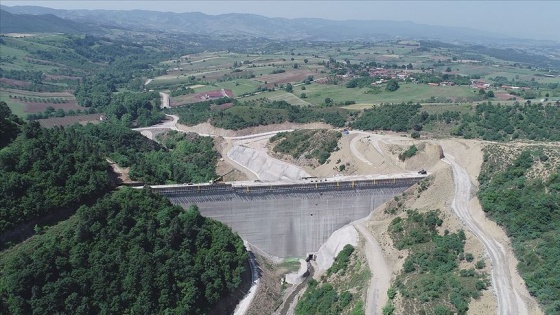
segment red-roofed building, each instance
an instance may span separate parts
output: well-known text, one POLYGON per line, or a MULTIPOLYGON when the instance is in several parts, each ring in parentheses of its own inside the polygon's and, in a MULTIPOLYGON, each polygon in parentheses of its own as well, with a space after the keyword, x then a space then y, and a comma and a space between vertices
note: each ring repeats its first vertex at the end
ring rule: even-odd
POLYGON ((471 79, 471 88, 474 88, 479 90, 482 89, 486 89, 490 87, 490 84, 486 83, 484 80, 476 79, 471 79))
POLYGON ((209 100, 227 97, 228 98, 233 98, 234 96, 232 91, 228 89, 222 89, 220 90, 210 91, 203 93, 201 93, 201 99, 204 100, 209 100))
POLYGON ((389 70, 381 68, 377 68, 369 71, 370 75, 370 76, 375 77, 384 77, 389 75, 389 70))

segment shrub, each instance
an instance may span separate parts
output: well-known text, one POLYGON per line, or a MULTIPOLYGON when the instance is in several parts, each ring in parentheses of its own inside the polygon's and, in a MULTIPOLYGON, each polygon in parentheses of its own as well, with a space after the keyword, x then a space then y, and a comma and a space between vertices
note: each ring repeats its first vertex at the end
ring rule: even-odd
POLYGON ((386 90, 391 92, 396 91, 400 87, 397 81, 392 79, 388 81, 386 86, 386 90))
POLYGON ((411 145, 407 150, 400 154, 399 153, 399 158, 401 161, 405 161, 406 159, 411 157, 415 155, 416 154, 418 150, 416 146, 415 145, 411 145))
POLYGON ((354 248, 351 244, 347 244, 337 256, 333 264, 327 271, 328 275, 336 273, 340 271, 345 271, 348 266, 350 258, 350 255, 354 252, 354 248))
POLYGON ((397 289, 396 291, 395 287, 390 287, 387 292, 387 294, 389 298, 389 299, 393 300, 395 297, 397 293, 397 289))
POLYGON ((477 269, 482 269, 486 267, 486 265, 484 261, 485 260, 479 260, 475 265, 477 269))
POLYGON ((391 302, 387 302, 389 303, 382 309, 383 315, 390 315, 394 314, 395 308, 395 307, 391 302))

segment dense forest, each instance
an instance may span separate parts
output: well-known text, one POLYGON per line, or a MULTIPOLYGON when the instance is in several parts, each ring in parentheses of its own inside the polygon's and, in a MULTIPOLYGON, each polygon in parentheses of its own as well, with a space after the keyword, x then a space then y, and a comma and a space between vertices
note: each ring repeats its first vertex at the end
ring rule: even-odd
POLYGON ((19 224, 63 208, 75 207, 88 200, 92 200, 106 193, 112 189, 107 157, 123 167, 130 167, 130 178, 151 184, 160 184, 174 182, 205 182, 215 177, 215 164, 217 156, 211 139, 197 136, 172 133, 166 142, 169 148, 162 146, 138 133, 118 124, 78 125, 66 128, 56 127, 51 129, 41 128, 37 122, 31 122, 24 124, 12 115, 8 107, 1 104, 2 112, 0 133, 7 136, 2 138, 4 148, 0 150, 0 177, 5 179, 0 182, 0 193, 3 197, 3 201, 0 205, 0 233, 5 231, 19 224), (5 142, 9 139, 15 139, 8 146, 5 142))
POLYGON ((367 110, 352 123, 352 128, 367 130, 390 130, 400 132, 411 131, 419 132, 428 124, 440 123, 452 126, 451 135, 460 136, 466 138, 480 138, 484 140, 499 141, 505 141, 517 139, 526 139, 542 141, 560 141, 560 106, 552 106, 528 103, 524 104, 516 103, 512 106, 484 102, 475 106, 471 111, 462 114, 456 111, 446 111, 435 114, 430 114, 425 111, 420 111, 421 107, 419 104, 402 104, 381 105, 367 110))
POLYGON ((131 127, 141 127, 153 125, 162 120, 164 116, 160 109, 160 95, 156 92, 148 92, 140 93, 126 92, 115 94, 116 88, 110 81, 100 78, 101 83, 94 80, 96 79, 87 79, 76 89, 75 94, 77 99, 81 106, 95 108, 99 111, 104 111, 110 120, 121 122, 124 126, 131 127))
POLYGON ((5 102, 0 102, 0 149, 6 146, 10 143, 16 138, 19 133, 20 129, 24 123, 21 118, 13 114, 8 106, 5 102))
POLYGON ((102 153, 122 167, 130 167, 129 176, 134 180, 138 180, 148 184, 184 183, 191 182, 206 182, 215 177, 215 165, 217 158, 217 153, 213 147, 213 140, 209 137, 202 137, 195 134, 185 134, 171 131, 162 136, 165 140, 163 146, 143 136, 139 133, 117 124, 90 125, 84 126, 75 126, 69 128, 78 131, 97 143, 102 153))
POLYGON ((19 224, 52 212, 58 209, 77 206, 83 203, 86 199, 98 197, 111 190, 107 164, 99 147, 95 141, 70 129, 55 128, 51 129, 41 128, 37 122, 31 122, 23 126, 21 134, 13 143, 0 150, 0 175, 3 179, 0 183, 0 194, 2 198, 0 205, 0 233, 19 224))
POLYGON ((402 104, 382 105, 364 111, 362 115, 352 123, 352 127, 356 129, 367 130, 390 130, 400 132, 411 130, 414 119, 418 116, 418 112, 421 107, 421 104, 410 104, 400 103, 402 104))
POLYGON ((523 105, 518 103, 512 106, 496 104, 495 105, 488 102, 477 106, 474 113, 469 113, 462 116, 459 125, 453 130, 452 134, 469 138, 481 138, 485 140, 499 141, 510 140, 521 138, 541 141, 545 140, 554 141, 560 141, 560 106, 549 106, 538 104, 527 104, 523 105))
POLYGON ((247 256, 242 240, 227 227, 221 223, 202 217, 194 206, 187 211, 172 205, 168 200, 149 191, 126 188, 100 199, 91 207, 82 206, 74 217, 50 229, 15 248, 0 255, 0 266, 3 280, 0 284, 0 312, 4 314, 157 314, 207 314, 218 301, 228 295, 240 285, 245 268, 247 256))
POLYGON ((505 163, 503 160, 504 152, 496 151, 495 147, 488 147, 485 153, 485 160, 479 179, 481 185, 479 196, 483 209, 497 222, 505 227, 512 240, 515 253, 519 261, 518 268, 527 285, 530 293, 535 296, 543 307, 546 314, 560 314, 560 309, 560 242, 560 169, 555 170, 544 178, 531 178, 527 176, 530 169, 538 162, 547 162, 548 156, 541 150, 525 150, 516 157, 513 162, 505 163))
POLYGON ((302 123, 317 122, 324 122, 332 125, 338 127, 344 126, 349 115, 346 110, 334 108, 323 108, 303 107, 289 104, 285 101, 273 101, 263 100, 241 103, 234 100, 234 106, 226 109, 222 109, 218 106, 213 106, 231 102, 229 99, 220 99, 222 100, 207 101, 174 108, 167 112, 180 116, 180 122, 189 125, 193 125, 208 121, 213 125, 220 128, 236 130, 253 126, 274 124, 286 122, 302 123))

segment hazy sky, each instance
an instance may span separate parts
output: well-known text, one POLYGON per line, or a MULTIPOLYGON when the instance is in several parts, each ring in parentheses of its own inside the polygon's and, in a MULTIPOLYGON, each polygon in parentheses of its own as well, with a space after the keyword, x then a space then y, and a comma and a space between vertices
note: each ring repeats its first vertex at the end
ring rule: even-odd
POLYGON ((72 1, 48 1, 2 0, 2 4, 9 6, 20 5, 33 5, 63 9, 98 9, 127 10, 136 9, 181 12, 201 12, 214 15, 225 13, 250 13, 273 17, 284 17, 288 18, 309 17, 342 20, 352 19, 410 21, 424 24, 468 27, 521 38, 560 40, 560 1, 211 1, 72 1))

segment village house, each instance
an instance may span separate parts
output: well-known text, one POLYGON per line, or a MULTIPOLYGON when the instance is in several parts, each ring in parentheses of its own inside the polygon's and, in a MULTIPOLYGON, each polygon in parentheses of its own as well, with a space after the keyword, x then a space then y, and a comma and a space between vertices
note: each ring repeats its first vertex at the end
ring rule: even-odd
POLYGON ((389 75, 389 70, 382 68, 377 68, 369 71, 370 75, 370 76, 375 77, 385 77, 389 75))
POLYGON ((233 98, 234 96, 232 91, 228 89, 222 89, 220 90, 210 91, 203 93, 201 93, 201 97, 200 95, 201 100, 210 100, 222 98, 233 98))
POLYGON ((487 89, 491 86, 483 80, 477 79, 470 79, 471 83, 470 87, 478 90, 483 89, 487 89))
POLYGON ((397 78, 401 80, 406 80, 409 76, 409 74, 407 73, 399 73, 398 75, 397 73, 397 78))

